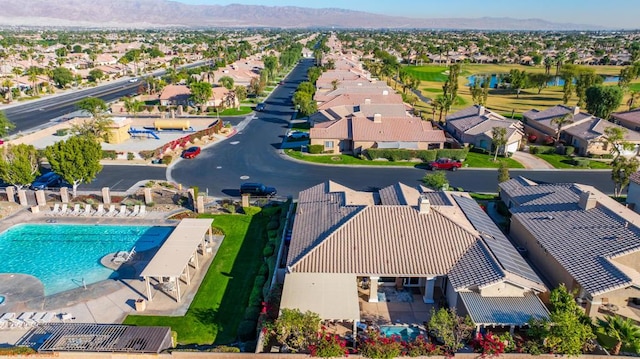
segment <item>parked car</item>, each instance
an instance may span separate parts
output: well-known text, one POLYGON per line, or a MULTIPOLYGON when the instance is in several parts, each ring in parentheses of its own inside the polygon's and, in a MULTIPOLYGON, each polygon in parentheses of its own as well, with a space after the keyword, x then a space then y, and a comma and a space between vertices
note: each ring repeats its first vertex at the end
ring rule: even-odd
POLYGON ((263 102, 257 104, 255 109, 257 110, 255 111, 264 111, 266 107, 265 103, 261 103, 263 102))
POLYGON ((447 158, 441 158, 436 161, 431 162, 430 161, 429 166, 431 170, 448 170, 455 171, 463 165, 460 161, 447 158))
POLYGON ((242 183, 240 187, 240 194, 248 194, 260 197, 266 197, 273 196, 277 194, 277 190, 273 187, 268 187, 261 183, 252 183, 246 182, 248 183, 242 183))
POLYGON ((132 78, 128 81, 131 83, 137 82, 138 80, 138 78, 132 78))
POLYGON ((309 134, 308 132, 300 131, 291 131, 291 130, 287 132, 287 137, 291 138, 292 139, 305 139, 309 138, 309 134))
POLYGON ((63 181, 61 176, 54 172, 49 172, 44 174, 39 177, 31 184, 30 188, 33 190, 43 190, 47 188, 59 186, 61 185, 63 181))
POLYGON ((202 148, 195 146, 188 148, 182 152, 182 157, 186 159, 190 159, 194 158, 200 154, 202 148))

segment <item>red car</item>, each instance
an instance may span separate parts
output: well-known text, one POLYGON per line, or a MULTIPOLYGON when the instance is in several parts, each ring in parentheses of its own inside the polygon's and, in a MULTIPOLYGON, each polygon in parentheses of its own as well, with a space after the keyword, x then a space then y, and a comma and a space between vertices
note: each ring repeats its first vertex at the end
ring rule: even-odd
POLYGON ((196 146, 195 146, 187 149, 182 152, 182 157, 186 159, 190 159, 194 158, 201 153, 201 148, 196 146))
POLYGON ((459 161, 446 158, 441 158, 436 161, 429 163, 429 166, 431 170, 448 170, 455 171, 462 166, 462 163, 459 161))

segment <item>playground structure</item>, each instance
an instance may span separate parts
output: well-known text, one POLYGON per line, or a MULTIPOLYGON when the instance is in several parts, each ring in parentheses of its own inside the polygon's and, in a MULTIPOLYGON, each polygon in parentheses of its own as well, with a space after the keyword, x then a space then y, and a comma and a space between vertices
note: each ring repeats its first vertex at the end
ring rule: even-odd
POLYGON ((141 137, 146 134, 146 138, 154 138, 159 140, 160 139, 155 131, 150 129, 144 129, 140 130, 132 128, 130 128, 128 132, 131 137, 141 137))
POLYGON ((192 132, 196 132, 190 125, 190 121, 182 119, 161 119, 154 121, 154 130, 159 131, 175 131, 192 132))

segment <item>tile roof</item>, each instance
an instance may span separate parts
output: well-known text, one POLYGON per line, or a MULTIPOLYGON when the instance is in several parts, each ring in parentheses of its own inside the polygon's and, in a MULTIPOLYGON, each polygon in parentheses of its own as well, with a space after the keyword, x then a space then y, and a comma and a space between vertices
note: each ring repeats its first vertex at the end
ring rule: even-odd
POLYGON ((589 141, 597 139, 606 134, 604 130, 610 127, 625 129, 624 139, 628 141, 640 141, 640 133, 635 131, 626 129, 613 123, 596 117, 593 117, 573 126, 563 128, 565 132, 573 136, 589 141))
POLYGON ((633 284, 632 279, 613 263, 611 259, 622 254, 640 251, 640 217, 592 187, 573 184, 552 184, 528 185, 518 181, 511 180, 500 185, 501 189, 512 198, 516 207, 511 207, 512 219, 518 220, 534 237, 543 248, 560 263, 571 276, 591 295, 597 295, 633 284), (597 205, 593 208, 584 211, 578 204, 580 194, 588 190, 597 198, 597 205))
POLYGON ((638 125, 640 125, 640 108, 638 108, 633 110, 624 112, 620 112, 612 114, 612 118, 616 119, 620 119, 634 123, 638 125))
POLYGON ((317 108, 320 110, 328 109, 335 106, 341 106, 348 105, 352 106, 365 104, 367 98, 373 104, 386 104, 393 103, 402 104, 402 97, 398 94, 392 93, 388 95, 376 94, 343 94, 336 97, 331 100, 324 103, 317 108))
POLYGON ((169 100, 180 97, 187 97, 191 95, 190 89, 185 85, 168 85, 163 88, 162 92, 158 98, 165 100, 169 100))
POLYGON ((368 118, 358 117, 352 119, 353 141, 406 141, 429 142, 445 142, 445 137, 444 132, 440 130, 434 130, 430 122, 422 120, 416 117, 398 117, 388 118, 383 116, 381 122, 377 123, 368 118))
POLYGON ((454 289, 459 290, 476 286, 483 287, 500 281, 505 278, 505 273, 491 256, 489 250, 482 241, 476 241, 450 270, 448 277, 454 289))
POLYGON ((487 325, 522 326, 527 324, 531 317, 538 319, 545 319, 549 320, 549 312, 541 301, 538 296, 533 293, 527 293, 522 297, 484 297, 477 293, 473 292, 459 292, 461 299, 467 310, 473 322, 478 325, 487 325))
POLYGON ((630 181, 636 184, 640 184, 640 171, 633 173, 630 177, 630 181))

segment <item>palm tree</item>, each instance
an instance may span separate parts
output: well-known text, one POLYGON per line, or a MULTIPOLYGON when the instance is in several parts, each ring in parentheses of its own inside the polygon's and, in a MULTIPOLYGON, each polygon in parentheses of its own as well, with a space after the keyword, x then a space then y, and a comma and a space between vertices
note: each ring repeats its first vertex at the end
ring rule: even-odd
POLYGON ((574 116, 572 111, 560 117, 555 118, 551 120, 551 124, 557 126, 556 135, 556 142, 559 142, 560 138, 561 131, 563 126, 567 124, 573 123, 574 116))
POLYGON ((612 349, 611 355, 615 355, 619 354, 623 344, 634 346, 638 346, 640 343, 640 328, 629 318, 623 318, 617 315, 611 316, 605 314, 604 319, 597 318, 598 332, 611 337, 617 341, 612 349))
POLYGON ((12 90, 13 82, 11 78, 5 78, 2 83, 2 87, 7 89, 6 96, 6 98, 9 103, 12 102, 13 98, 12 97, 12 90))
POLYGON ((555 76, 557 77, 559 74, 560 69, 564 63, 566 59, 566 56, 564 52, 561 52, 556 55, 555 62, 556 68, 556 72, 555 76))
POLYGON ((545 74, 549 76, 550 70, 554 62, 554 60, 550 57, 545 57, 544 60, 545 74))
POLYGON ((638 100, 640 100, 640 91, 635 90, 637 91, 631 91, 629 101, 628 99, 627 104, 629 107, 629 111, 637 107, 636 102, 638 100))

